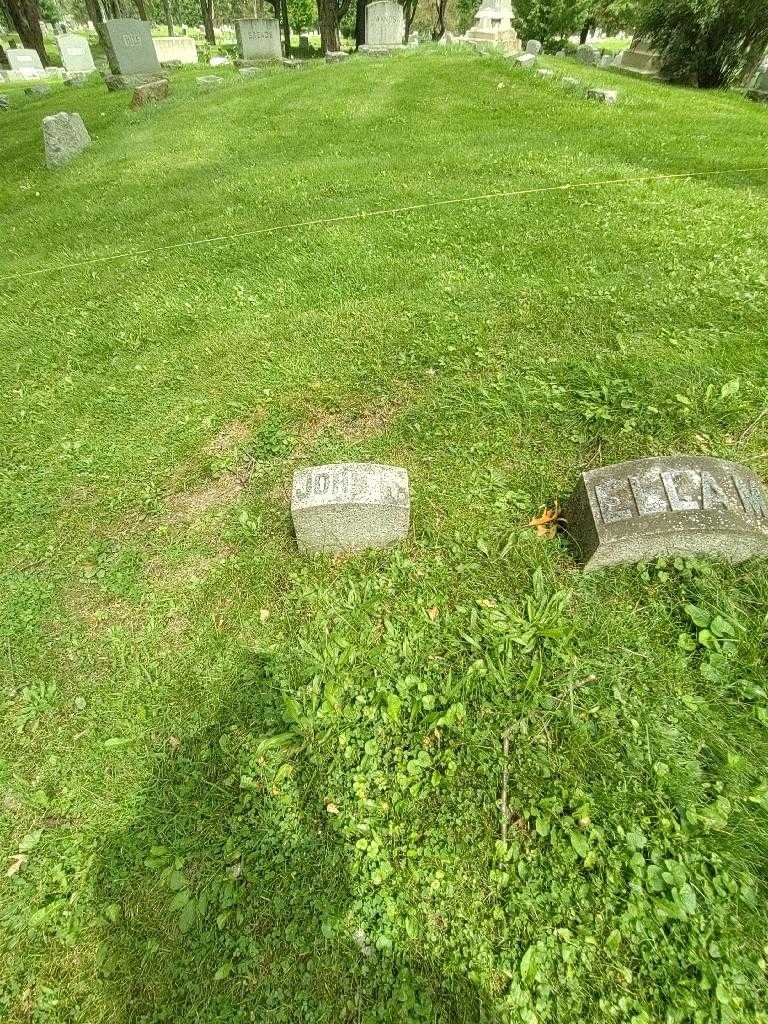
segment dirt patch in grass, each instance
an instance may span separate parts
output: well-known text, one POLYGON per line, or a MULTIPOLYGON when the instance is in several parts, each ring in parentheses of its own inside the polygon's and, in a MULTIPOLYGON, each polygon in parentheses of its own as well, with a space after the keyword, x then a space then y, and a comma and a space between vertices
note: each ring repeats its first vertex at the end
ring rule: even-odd
POLYGON ((358 411, 323 410, 311 414, 300 434, 293 456, 299 458, 312 449, 323 434, 333 432, 352 442, 358 441, 382 433, 389 425, 400 410, 402 402, 391 401, 366 407, 358 411))
POLYGON ((252 430, 249 424, 241 420, 235 420, 224 425, 206 447, 206 451, 213 453, 225 452, 244 444, 251 436, 252 430))
POLYGON ((168 497, 168 504, 173 517, 177 521, 190 524, 198 517, 211 511, 229 506, 237 501, 248 482, 250 474, 246 466, 235 470, 228 471, 213 479, 168 497))

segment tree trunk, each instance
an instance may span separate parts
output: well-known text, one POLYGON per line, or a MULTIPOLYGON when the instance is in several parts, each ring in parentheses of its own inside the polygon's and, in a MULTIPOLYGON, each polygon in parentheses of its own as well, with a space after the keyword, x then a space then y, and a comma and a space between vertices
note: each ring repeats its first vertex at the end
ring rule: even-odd
POLYGON ((173 36, 174 29, 172 13, 170 4, 170 0, 163 0, 164 13, 169 36, 173 36))
POLYGON ((9 62, 5 50, 0 43, 0 67, 7 69, 9 68, 9 62))
POLYGON ((365 16, 367 0, 356 0, 355 44, 357 48, 365 44, 365 16))
POLYGON ((205 33, 205 37, 207 42, 212 45, 216 45, 216 41, 213 20, 213 0, 201 0, 201 10, 203 18, 205 33))
POLYGON ((85 0, 85 5, 89 20, 93 23, 94 27, 96 27, 103 22, 104 18, 99 0, 85 0))
POLYGON ((338 10, 335 0, 317 0, 319 27, 321 39, 321 48, 324 53, 340 51, 340 42, 338 16, 338 10))
POLYGON ((135 0, 136 5, 140 20, 145 21, 149 21, 145 4, 144 0, 135 0))
POLYGON ((588 35, 592 27, 592 22, 588 18, 582 27, 580 35, 580 44, 583 45, 587 42, 588 35))
POLYGON ((290 28, 288 14, 287 0, 281 0, 280 7, 280 17, 282 24, 282 28, 284 39, 285 58, 291 58, 291 53, 290 28))
POLYGON ((418 5, 418 0, 404 0, 403 6, 404 24, 404 42, 408 44, 411 29, 418 5))
POLYGON ((445 18, 448 0, 436 0, 435 7, 436 20, 432 32, 432 40, 437 42, 445 35, 445 18))
POLYGON ((40 14, 36 0, 8 0, 7 5, 8 12, 15 29, 19 34, 23 47, 36 50, 44 67, 48 66, 49 62, 44 43, 40 22, 40 14))

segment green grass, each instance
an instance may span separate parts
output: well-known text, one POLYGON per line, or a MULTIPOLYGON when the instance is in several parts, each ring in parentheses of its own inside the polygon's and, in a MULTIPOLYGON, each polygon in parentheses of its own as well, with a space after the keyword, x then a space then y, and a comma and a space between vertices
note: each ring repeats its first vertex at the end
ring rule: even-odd
POLYGON ((582 575, 565 542, 540 540, 526 524, 543 504, 567 497, 582 467, 652 454, 705 451, 766 469, 768 171, 652 182, 475 202, 181 248, 61 270, 57 266, 125 251, 408 204, 568 183, 766 165, 764 109, 732 94, 698 94, 550 61, 585 82, 619 87, 619 105, 606 108, 492 57, 432 47, 382 60, 272 72, 200 95, 193 70, 174 73, 172 100, 135 113, 99 83, 31 99, 12 89, 12 110, 0 113, 2 492, 0 836, 12 877, 0 876, 0 1019, 21 1022, 604 1022, 765 1022, 767 776, 766 569, 677 562, 582 575), (343 561, 298 556, 285 492, 295 466, 345 459, 393 462, 411 470, 414 523, 407 544, 343 561), (94 147, 57 173, 43 167, 40 119, 61 108, 82 113, 94 147), (502 734, 509 734, 509 836, 500 843, 502 734))

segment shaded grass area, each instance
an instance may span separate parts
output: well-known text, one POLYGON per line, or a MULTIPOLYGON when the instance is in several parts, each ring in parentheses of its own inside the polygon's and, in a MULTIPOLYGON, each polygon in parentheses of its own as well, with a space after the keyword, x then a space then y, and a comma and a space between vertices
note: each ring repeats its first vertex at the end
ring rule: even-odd
MULTIPOLYGON (((18 870, 0 886, 3 962, 0 1005, 10 1021, 739 1021, 765 1018, 765 568, 672 563, 582 577, 565 545, 540 541, 526 525, 542 504, 567 496, 581 467, 644 455, 702 451, 766 467, 766 172, 484 201, 242 239, 1 282, 2 479, 4 736, 0 750, 3 846, 18 870), (351 560, 299 559, 292 540, 286 490, 295 465, 363 458, 409 466, 414 492, 414 531, 402 548, 351 560), (510 734, 509 838, 500 844, 501 734, 510 734)), ((0 276, 122 251, 411 203, 571 182, 763 165, 763 111, 734 95, 700 95, 578 68, 584 83, 617 84, 622 101, 607 109, 491 58, 437 48, 387 59, 273 72, 199 95, 192 71, 175 72, 170 102, 131 115, 127 98, 95 84, 16 104, 3 117, 1 193, 5 215, 0 276), (96 144, 55 175, 42 167, 40 117, 61 108, 80 111, 96 144)))

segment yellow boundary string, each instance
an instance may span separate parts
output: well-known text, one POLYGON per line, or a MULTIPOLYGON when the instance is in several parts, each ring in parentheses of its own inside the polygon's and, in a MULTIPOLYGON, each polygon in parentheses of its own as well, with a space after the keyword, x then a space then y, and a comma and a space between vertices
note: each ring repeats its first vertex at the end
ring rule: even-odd
POLYGON ((183 241, 141 250, 133 250, 46 267, 27 272, 0 277, 0 283, 103 263, 127 259, 133 259, 175 249, 230 242, 241 238, 292 231, 297 229, 323 226, 376 217, 408 213, 444 206, 506 198, 512 198, 558 191, 569 191, 615 185, 627 185, 685 178, 708 177, 754 173, 768 171, 768 165, 749 168, 735 168, 724 170, 675 173, 572 183, 509 191, 494 192, 464 197, 431 201, 398 207, 378 209, 337 216, 283 224, 265 228, 258 228, 230 234, 183 241))

